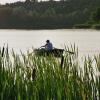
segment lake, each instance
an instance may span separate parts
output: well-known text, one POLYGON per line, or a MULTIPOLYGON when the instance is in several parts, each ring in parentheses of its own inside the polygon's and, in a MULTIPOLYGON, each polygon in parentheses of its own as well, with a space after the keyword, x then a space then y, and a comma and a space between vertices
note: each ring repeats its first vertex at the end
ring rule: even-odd
POLYGON ((65 29, 49 30, 15 30, 1 29, 0 32, 0 44, 1 48, 4 44, 4 43, 9 45, 9 48, 12 49, 12 47, 15 51, 19 52, 21 49, 24 53, 27 50, 31 49, 32 47, 37 48, 38 48, 42 45, 44 45, 46 40, 48 39, 53 43, 54 47, 61 48, 65 48, 65 45, 70 47, 70 44, 74 45, 73 44, 75 43, 77 47, 78 45, 79 50, 79 54, 84 55, 89 55, 87 54, 91 55, 98 54, 100 53, 100 31, 96 30, 93 30, 89 29, 91 30, 77 29, 65 29))

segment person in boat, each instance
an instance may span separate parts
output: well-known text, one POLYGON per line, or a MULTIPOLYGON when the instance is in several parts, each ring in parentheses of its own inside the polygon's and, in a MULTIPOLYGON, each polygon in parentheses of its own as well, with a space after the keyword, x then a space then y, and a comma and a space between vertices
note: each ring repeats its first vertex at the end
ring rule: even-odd
POLYGON ((40 47, 45 47, 46 50, 52 50, 53 48, 53 46, 51 42, 49 41, 51 40, 46 40, 46 44, 43 46, 40 47))

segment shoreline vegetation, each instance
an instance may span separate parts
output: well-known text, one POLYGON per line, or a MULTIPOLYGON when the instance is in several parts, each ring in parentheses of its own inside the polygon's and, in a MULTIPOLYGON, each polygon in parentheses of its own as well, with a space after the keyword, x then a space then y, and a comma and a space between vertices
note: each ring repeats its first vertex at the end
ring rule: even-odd
POLYGON ((100 29, 100 0, 70 0, 52 1, 54 0, 46 1, 40 1, 40 2, 37 0, 27 0, 24 2, 20 2, 20 1, 13 3, 6 4, 4 5, 0 5, 0 29, 71 29, 75 28, 84 29, 100 29))
POLYGON ((11 54, 10 52, 9 54, 8 48, 4 47, 0 49, 0 100, 48 100, 95 100, 99 100, 100 98, 100 73, 97 76, 97 72, 100 72, 100 60, 100 55, 94 56, 93 58, 89 57, 84 59, 83 63, 80 64, 78 58, 78 52, 75 48, 75 46, 72 46, 70 50, 70 48, 67 49, 76 53, 73 55, 68 54, 70 53, 65 53, 64 56, 64 62, 61 68, 60 61, 60 60, 52 56, 43 57, 35 56, 34 54, 30 55, 29 55, 28 51, 27 54, 23 54, 22 51, 20 56, 12 50, 11 54))

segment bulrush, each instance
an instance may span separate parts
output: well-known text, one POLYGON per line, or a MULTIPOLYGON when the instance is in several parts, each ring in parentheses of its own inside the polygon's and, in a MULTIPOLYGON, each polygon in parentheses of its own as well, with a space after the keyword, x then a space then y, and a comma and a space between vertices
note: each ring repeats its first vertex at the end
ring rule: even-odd
POLYGON ((36 74, 36 70, 37 69, 33 68, 32 75, 32 80, 35 80, 36 74))
POLYGON ((7 57, 7 55, 10 55, 8 51, 8 53, 6 52, 6 48, 1 48, 0 59, 0 67, 2 70, 0 69, 0 100, 47 100, 100 100, 100 77, 96 76, 95 76, 97 73, 94 73, 97 71, 98 73, 99 75, 100 69, 100 56, 98 55, 93 58, 89 57, 88 57, 83 60, 85 61, 80 63, 76 55, 71 55, 67 53, 64 54, 62 60, 62 64, 60 61, 61 59, 55 58, 51 56, 44 57, 40 56, 37 56, 33 54, 29 56, 26 55, 22 53, 22 55, 18 56, 13 50, 12 52, 12 56, 7 57), (3 59, 1 58, 2 54, 3 55, 3 59), (23 57, 23 61, 22 59, 23 57), (61 68, 62 66, 62 70, 61 68))
POLYGON ((3 46, 2 53, 2 58, 4 55, 5 48, 3 46))
POLYGON ((27 72, 26 76, 27 74, 27 79, 29 79, 30 81, 32 72, 30 67, 26 67, 26 74, 27 72))

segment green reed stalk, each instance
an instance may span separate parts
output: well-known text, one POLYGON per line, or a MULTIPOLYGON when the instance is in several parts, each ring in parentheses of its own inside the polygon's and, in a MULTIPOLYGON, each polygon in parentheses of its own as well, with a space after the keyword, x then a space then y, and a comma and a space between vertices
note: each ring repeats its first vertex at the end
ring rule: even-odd
POLYGON ((23 54, 21 51, 21 55, 15 54, 15 53, 12 49, 12 53, 10 54, 9 55, 8 47, 6 48, 0 49, 0 100, 99 100, 100 98, 100 77, 97 77, 96 74, 95 70, 99 71, 100 73, 100 55, 98 56, 94 56, 93 60, 91 57, 85 58, 83 65, 83 68, 79 63, 78 56, 78 52, 75 48, 75 44, 73 48, 73 46, 71 46, 71 49, 67 48, 70 50, 74 52, 76 53, 72 55, 66 52, 65 52, 64 56, 64 60, 62 68, 61 67, 61 62, 59 57, 59 59, 52 56, 45 57, 41 57, 33 55, 23 54))

